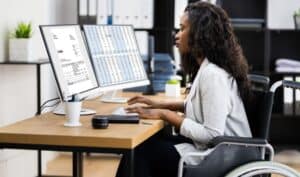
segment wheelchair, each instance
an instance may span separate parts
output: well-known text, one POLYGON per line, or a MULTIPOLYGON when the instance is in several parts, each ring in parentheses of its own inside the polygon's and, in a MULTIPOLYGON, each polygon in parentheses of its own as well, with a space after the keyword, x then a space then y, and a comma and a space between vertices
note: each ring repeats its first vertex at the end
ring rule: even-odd
POLYGON ((244 101, 245 109, 253 136, 253 138, 220 136, 215 138, 210 142, 208 144, 208 150, 202 152, 190 153, 180 158, 178 169, 178 177, 249 177, 257 176, 269 177, 272 173, 286 177, 300 177, 300 173, 285 165, 279 163, 273 162, 274 152, 273 147, 267 142, 271 118, 274 94, 277 88, 281 86, 288 87, 296 89, 300 89, 300 83, 291 81, 281 80, 276 82, 269 88, 269 79, 270 78, 258 75, 249 75, 249 78, 253 86, 251 89, 252 94, 251 99, 244 101), (185 163, 185 159, 194 156, 203 159, 198 165, 190 165, 185 163))

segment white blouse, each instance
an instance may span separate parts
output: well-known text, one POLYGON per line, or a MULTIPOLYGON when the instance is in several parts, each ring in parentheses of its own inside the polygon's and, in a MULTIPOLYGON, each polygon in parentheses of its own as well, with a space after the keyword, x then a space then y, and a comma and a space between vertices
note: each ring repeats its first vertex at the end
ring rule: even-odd
MULTIPOLYGON (((238 88, 235 80, 223 69, 205 59, 202 63, 199 69, 190 91, 184 103, 185 107, 185 118, 182 123, 180 129, 180 134, 193 140, 194 144, 185 143, 174 145, 181 156, 188 152, 196 152, 205 150, 205 144, 215 137, 218 136, 231 136, 250 137, 252 136, 242 100, 241 99, 238 92, 238 88)), ((187 160, 187 163, 194 164, 198 164, 201 160, 201 159, 193 157, 187 160)))

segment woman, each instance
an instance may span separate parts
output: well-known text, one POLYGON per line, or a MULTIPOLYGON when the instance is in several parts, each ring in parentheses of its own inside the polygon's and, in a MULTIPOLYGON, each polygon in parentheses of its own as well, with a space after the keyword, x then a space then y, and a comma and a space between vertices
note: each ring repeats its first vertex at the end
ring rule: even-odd
MULTIPOLYGON (((185 10, 183 15, 180 20, 180 29, 175 38, 177 46, 182 56, 182 65, 185 72, 189 75, 192 80, 192 87, 184 102, 168 103, 156 102, 144 97, 138 96, 130 99, 127 104, 143 103, 149 106, 139 107, 129 107, 126 111, 138 113, 141 118, 146 119, 161 119, 168 122, 174 126, 182 137, 171 139, 164 139, 157 135, 139 147, 136 153, 136 160, 137 168, 135 172, 137 176, 161 176, 168 177, 177 175, 178 162, 181 156, 188 152, 194 152, 205 150, 207 142, 219 135, 234 136, 251 137, 251 133, 242 100, 247 98, 249 91, 249 81, 247 78, 248 66, 241 49, 235 37, 228 17, 224 10, 219 7, 203 2, 196 2, 188 5, 185 10), (181 116, 174 111, 181 111, 185 116, 181 116)), ((202 159, 190 158, 187 163, 195 164, 199 163, 202 159)))

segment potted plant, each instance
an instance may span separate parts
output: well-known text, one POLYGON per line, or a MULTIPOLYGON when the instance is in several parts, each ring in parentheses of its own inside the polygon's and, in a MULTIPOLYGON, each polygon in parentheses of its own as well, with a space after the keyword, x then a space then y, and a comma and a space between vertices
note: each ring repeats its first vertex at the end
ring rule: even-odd
POLYGON ((17 26, 13 32, 11 37, 9 40, 9 55, 10 61, 28 61, 32 60, 32 49, 31 45, 32 41, 31 37, 32 35, 32 28, 31 23, 28 23, 20 22, 17 26))
POLYGON ((294 12, 294 19, 295 25, 295 29, 300 29, 300 8, 294 12))

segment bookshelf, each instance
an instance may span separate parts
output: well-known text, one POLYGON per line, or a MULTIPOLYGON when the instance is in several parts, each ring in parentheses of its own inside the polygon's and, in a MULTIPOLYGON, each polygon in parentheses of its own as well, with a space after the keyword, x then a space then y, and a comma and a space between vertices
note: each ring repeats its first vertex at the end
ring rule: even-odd
MULTIPOLYGON (((300 60, 300 55, 299 44, 298 44, 300 37, 300 30, 288 29, 271 29, 266 25, 268 22, 267 14, 268 4, 272 1, 262 0, 245 0, 241 1, 233 0, 222 0, 221 5, 227 12, 232 21, 235 32, 250 66, 253 73, 263 74, 269 76, 271 80, 271 84, 278 80, 283 79, 284 76, 288 76, 293 77, 300 76, 300 71, 297 73, 275 73, 275 61, 279 58, 288 58, 300 60)), ((271 124, 270 135, 270 143, 277 145, 299 145, 300 134, 296 133, 300 124, 300 115, 295 115, 295 103, 292 104, 294 111, 291 115, 284 115, 284 110, 283 89, 281 88, 276 92, 274 102, 271 124)), ((295 100, 295 96, 293 96, 293 100, 295 100)))
POLYGON ((36 73, 37 91, 37 114, 40 114, 41 112, 41 107, 40 109, 41 103, 41 65, 48 64, 49 64, 49 60, 47 59, 39 59, 41 60, 33 61, 6 61, 0 62, 1 65, 35 65, 36 67, 36 73))

